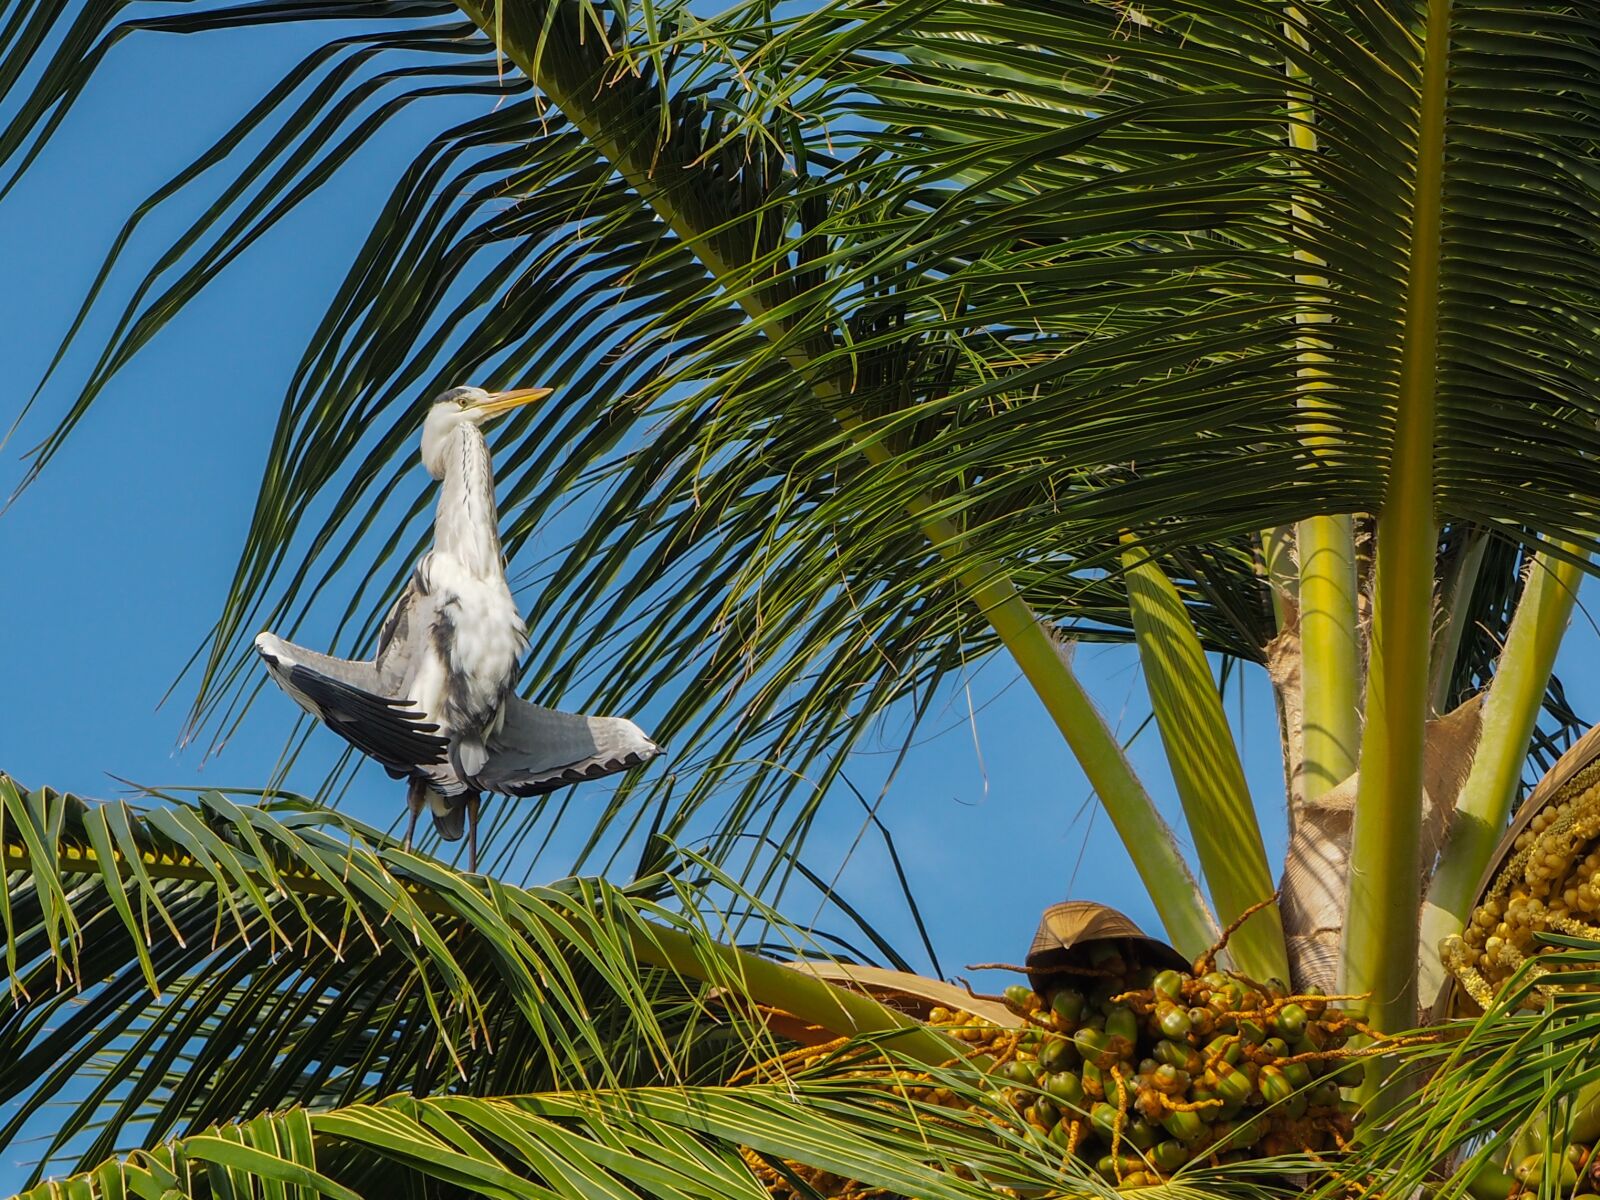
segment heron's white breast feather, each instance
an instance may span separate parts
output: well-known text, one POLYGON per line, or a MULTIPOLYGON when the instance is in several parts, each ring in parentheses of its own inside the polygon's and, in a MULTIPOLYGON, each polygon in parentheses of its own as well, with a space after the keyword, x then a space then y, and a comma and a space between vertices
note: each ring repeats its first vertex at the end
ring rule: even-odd
POLYGON ((433 616, 431 641, 447 677, 447 714, 453 728, 472 733, 485 733, 498 719, 500 701, 513 676, 526 643, 522 619, 502 575, 483 578, 452 555, 435 552, 431 566, 430 577, 433 616))

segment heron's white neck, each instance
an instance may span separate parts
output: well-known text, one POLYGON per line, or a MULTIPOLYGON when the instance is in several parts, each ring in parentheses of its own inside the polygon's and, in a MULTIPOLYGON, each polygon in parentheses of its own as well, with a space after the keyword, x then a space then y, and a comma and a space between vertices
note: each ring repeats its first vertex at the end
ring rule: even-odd
POLYGON ((435 547, 455 557, 469 571, 481 578, 504 576, 491 462, 484 436, 475 425, 464 422, 449 434, 442 457, 443 480, 436 512, 435 547))

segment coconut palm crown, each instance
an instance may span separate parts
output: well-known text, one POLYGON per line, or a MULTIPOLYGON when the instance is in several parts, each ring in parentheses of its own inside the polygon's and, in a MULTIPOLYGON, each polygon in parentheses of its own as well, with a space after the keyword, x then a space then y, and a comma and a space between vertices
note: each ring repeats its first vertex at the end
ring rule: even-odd
MULTIPOLYGON (((1292 833, 1282 899, 1242 924, 1228 948, 1240 970, 1359 993, 1378 1030, 1413 1026, 1443 982, 1436 946, 1463 926, 1532 756, 1535 771, 1574 724, 1550 671, 1598 537, 1600 13, 1569 3, 1414 0, 1152 4, 1109 0, 834 0, 808 12, 750 2, 713 17, 684 5, 402 0, 154 6, 23 0, 0 28, 1 189, 27 167, 122 37, 326 21, 322 44, 133 216, 83 305, 94 307, 146 214, 181 193, 210 200, 199 220, 150 263, 73 404, 31 464, 41 470, 120 368, 222 269, 349 161, 401 106, 481 96, 480 114, 443 129, 400 177, 288 385, 250 533, 196 681, 195 721, 221 730, 241 716, 253 632, 291 624, 349 555, 371 567, 343 635, 359 651, 417 552, 427 496, 384 526, 415 432, 415 397, 467 376, 505 387, 534 369, 566 399, 521 414, 502 436, 509 557, 577 490, 594 515, 545 570, 532 604, 544 656, 522 685, 535 698, 573 687, 576 662, 611 664, 584 685, 607 711, 666 697, 655 734, 687 767, 639 785, 595 819, 595 838, 659 811, 654 832, 668 841, 719 804, 703 869, 756 894, 794 868, 820 794, 885 710, 921 716, 938 690, 980 655, 1009 654, 1084 769, 1180 952, 1192 957, 1277 888, 1251 797, 1207 654, 1266 668, 1276 692, 1292 833), (1191 865, 1072 667, 1071 641, 1133 639, 1196 854, 1191 865)), ((383 1100, 367 1145, 402 1118, 464 1146, 492 1117, 382 1098, 442 1086, 368 1058, 410 1004, 416 957, 379 935, 375 952, 322 974, 353 1097, 383 1100)), ((343 1130, 309 1058, 292 1088, 245 1082, 201 1105, 165 1075, 159 1132, 302 1105, 306 1124, 259 1129, 277 1157, 343 1130)), ((71 872, 6 828, 16 904, 49 931, 68 919, 71 872)), ((145 1141, 139 1106, 109 1089, 76 1109, 104 1152, 145 1141)), ((109 862, 120 843, 94 825, 100 919, 132 911, 109 862)), ((445 870, 429 868, 498 952, 518 941, 445 870)), ((277 866, 206 878, 207 903, 280 883, 277 866)), ((114 1075, 225 1020, 218 1006, 183 1033, 148 1032, 114 1075)), ((225 1007, 291 1003, 253 970, 240 972, 225 1007)), ((154 950, 107 942, 119 978, 152 980, 154 950)), ((296 1025, 261 1023, 263 1045, 292 1058, 296 1025)), ((544 1146, 522 1108, 494 1137, 544 1146)), ((275 850, 321 879, 307 845, 285 833, 275 850)), ((516 1009, 537 1023, 546 1001, 530 975, 516 1009)), ((649 1138, 681 1146, 680 1125, 652 1110, 649 1138)), ((527 1088, 485 1064, 484 1094, 527 1088)), ((289 943, 325 928, 301 915, 289 943)), ((801 1159, 789 1128, 772 1152, 801 1159)))

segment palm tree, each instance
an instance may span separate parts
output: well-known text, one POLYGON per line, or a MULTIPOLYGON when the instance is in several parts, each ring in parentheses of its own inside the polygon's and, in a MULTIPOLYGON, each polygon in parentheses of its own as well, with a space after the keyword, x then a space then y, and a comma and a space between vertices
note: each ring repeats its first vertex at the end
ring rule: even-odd
MULTIPOLYGON (((526 563, 531 534, 573 488, 592 491, 593 523, 548 565, 534 609, 549 656, 526 688, 557 695, 579 682, 571 663, 609 662, 593 699, 618 708, 668 687, 664 737, 692 767, 651 831, 666 842, 731 794, 698 870, 749 896, 773 895, 797 861, 819 794, 877 715, 897 707, 917 718, 951 675, 981 655, 1007 653, 1045 706, 1126 844, 1174 945, 1191 957, 1276 889, 1207 653, 1266 668, 1275 687, 1293 835, 1283 902, 1244 922, 1229 951, 1248 974, 1343 983, 1382 1031, 1413 1026, 1441 981, 1437 943, 1462 927, 1527 768, 1573 726, 1550 672, 1595 540, 1595 56, 1600 20, 1581 5, 1450 0, 1187 3, 839 0, 809 14, 753 3, 712 18, 686 8, 383 0, 195 6, 147 17, 27 0, 0 33, 0 79, 21 93, 0 156, 23 171, 110 46, 125 33, 335 20, 325 44, 129 221, 178 192, 212 188, 206 214, 151 266, 71 412, 35 460, 42 467, 111 376, 228 262, 342 165, 395 107, 438 94, 499 96, 492 111, 443 131, 397 183, 289 386, 248 541, 198 678, 195 720, 225 726, 249 697, 248 637, 293 622, 350 554, 372 567, 344 634, 358 647, 417 550, 422 494, 391 530, 372 528, 377 501, 404 487, 419 390, 467 377, 539 377, 580 398, 510 427, 507 553, 526 563), (1203 889, 1072 666, 1071 640, 1132 638, 1195 847, 1203 889)), ((243 1079, 202 1106, 168 1072, 218 1014, 147 1035, 76 1114, 101 1150, 299 1101, 318 1136, 338 1139, 342 1116, 317 1123, 329 1071, 351 1072, 340 1104, 438 1085, 376 1049, 419 994, 378 955, 319 973, 341 1057, 273 1090, 243 1079), (161 1053, 159 1117, 119 1096, 161 1053)), ((165 864, 87 823, 70 853, 93 858, 93 904, 132 931, 130 898, 198 888, 252 913, 290 903, 304 939, 327 927, 302 911, 296 879, 329 879, 294 835, 249 841, 250 814, 229 809, 226 835, 192 820, 165 864)), ((87 858, 58 862, 39 833, 14 845, 14 896, 54 948, 87 858)), ((433 869, 423 884, 499 952, 526 939, 501 924, 510 895, 433 869)), ((630 1032, 668 983, 639 968, 638 940, 610 937, 596 963, 630 1032)), ((245 967, 206 1012, 249 1006, 275 1055, 301 1044, 261 1006, 299 1004, 290 976, 259 986, 245 967)), ((562 1044, 518 1079, 482 1056, 486 1095, 565 1086, 596 1063, 562 1044)), ((644 782, 599 818, 594 838, 638 823, 644 782)), ((152 961, 135 935, 112 957, 130 989, 152 961)), ((683 1077, 682 1060, 659 1056, 617 1085, 683 1077)), ((607 892, 590 897, 611 933, 627 905, 607 892)), ((775 994, 744 978, 754 1000, 801 1005, 784 977, 775 994)), ((283 1152, 302 1132, 267 1121, 258 1135, 283 1152)), ((645 1136, 678 1146, 682 1127, 664 1118, 645 1136)), ((696 979, 721 951, 698 942, 696 979)))

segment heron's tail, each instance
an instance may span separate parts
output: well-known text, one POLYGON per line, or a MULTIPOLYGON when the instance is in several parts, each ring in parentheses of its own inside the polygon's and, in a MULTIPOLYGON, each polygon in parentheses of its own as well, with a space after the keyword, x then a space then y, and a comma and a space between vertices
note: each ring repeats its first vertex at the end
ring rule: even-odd
POLYGON ((467 795, 447 796, 428 785, 423 790, 423 801, 440 837, 447 841, 457 841, 464 837, 467 802, 467 795))

